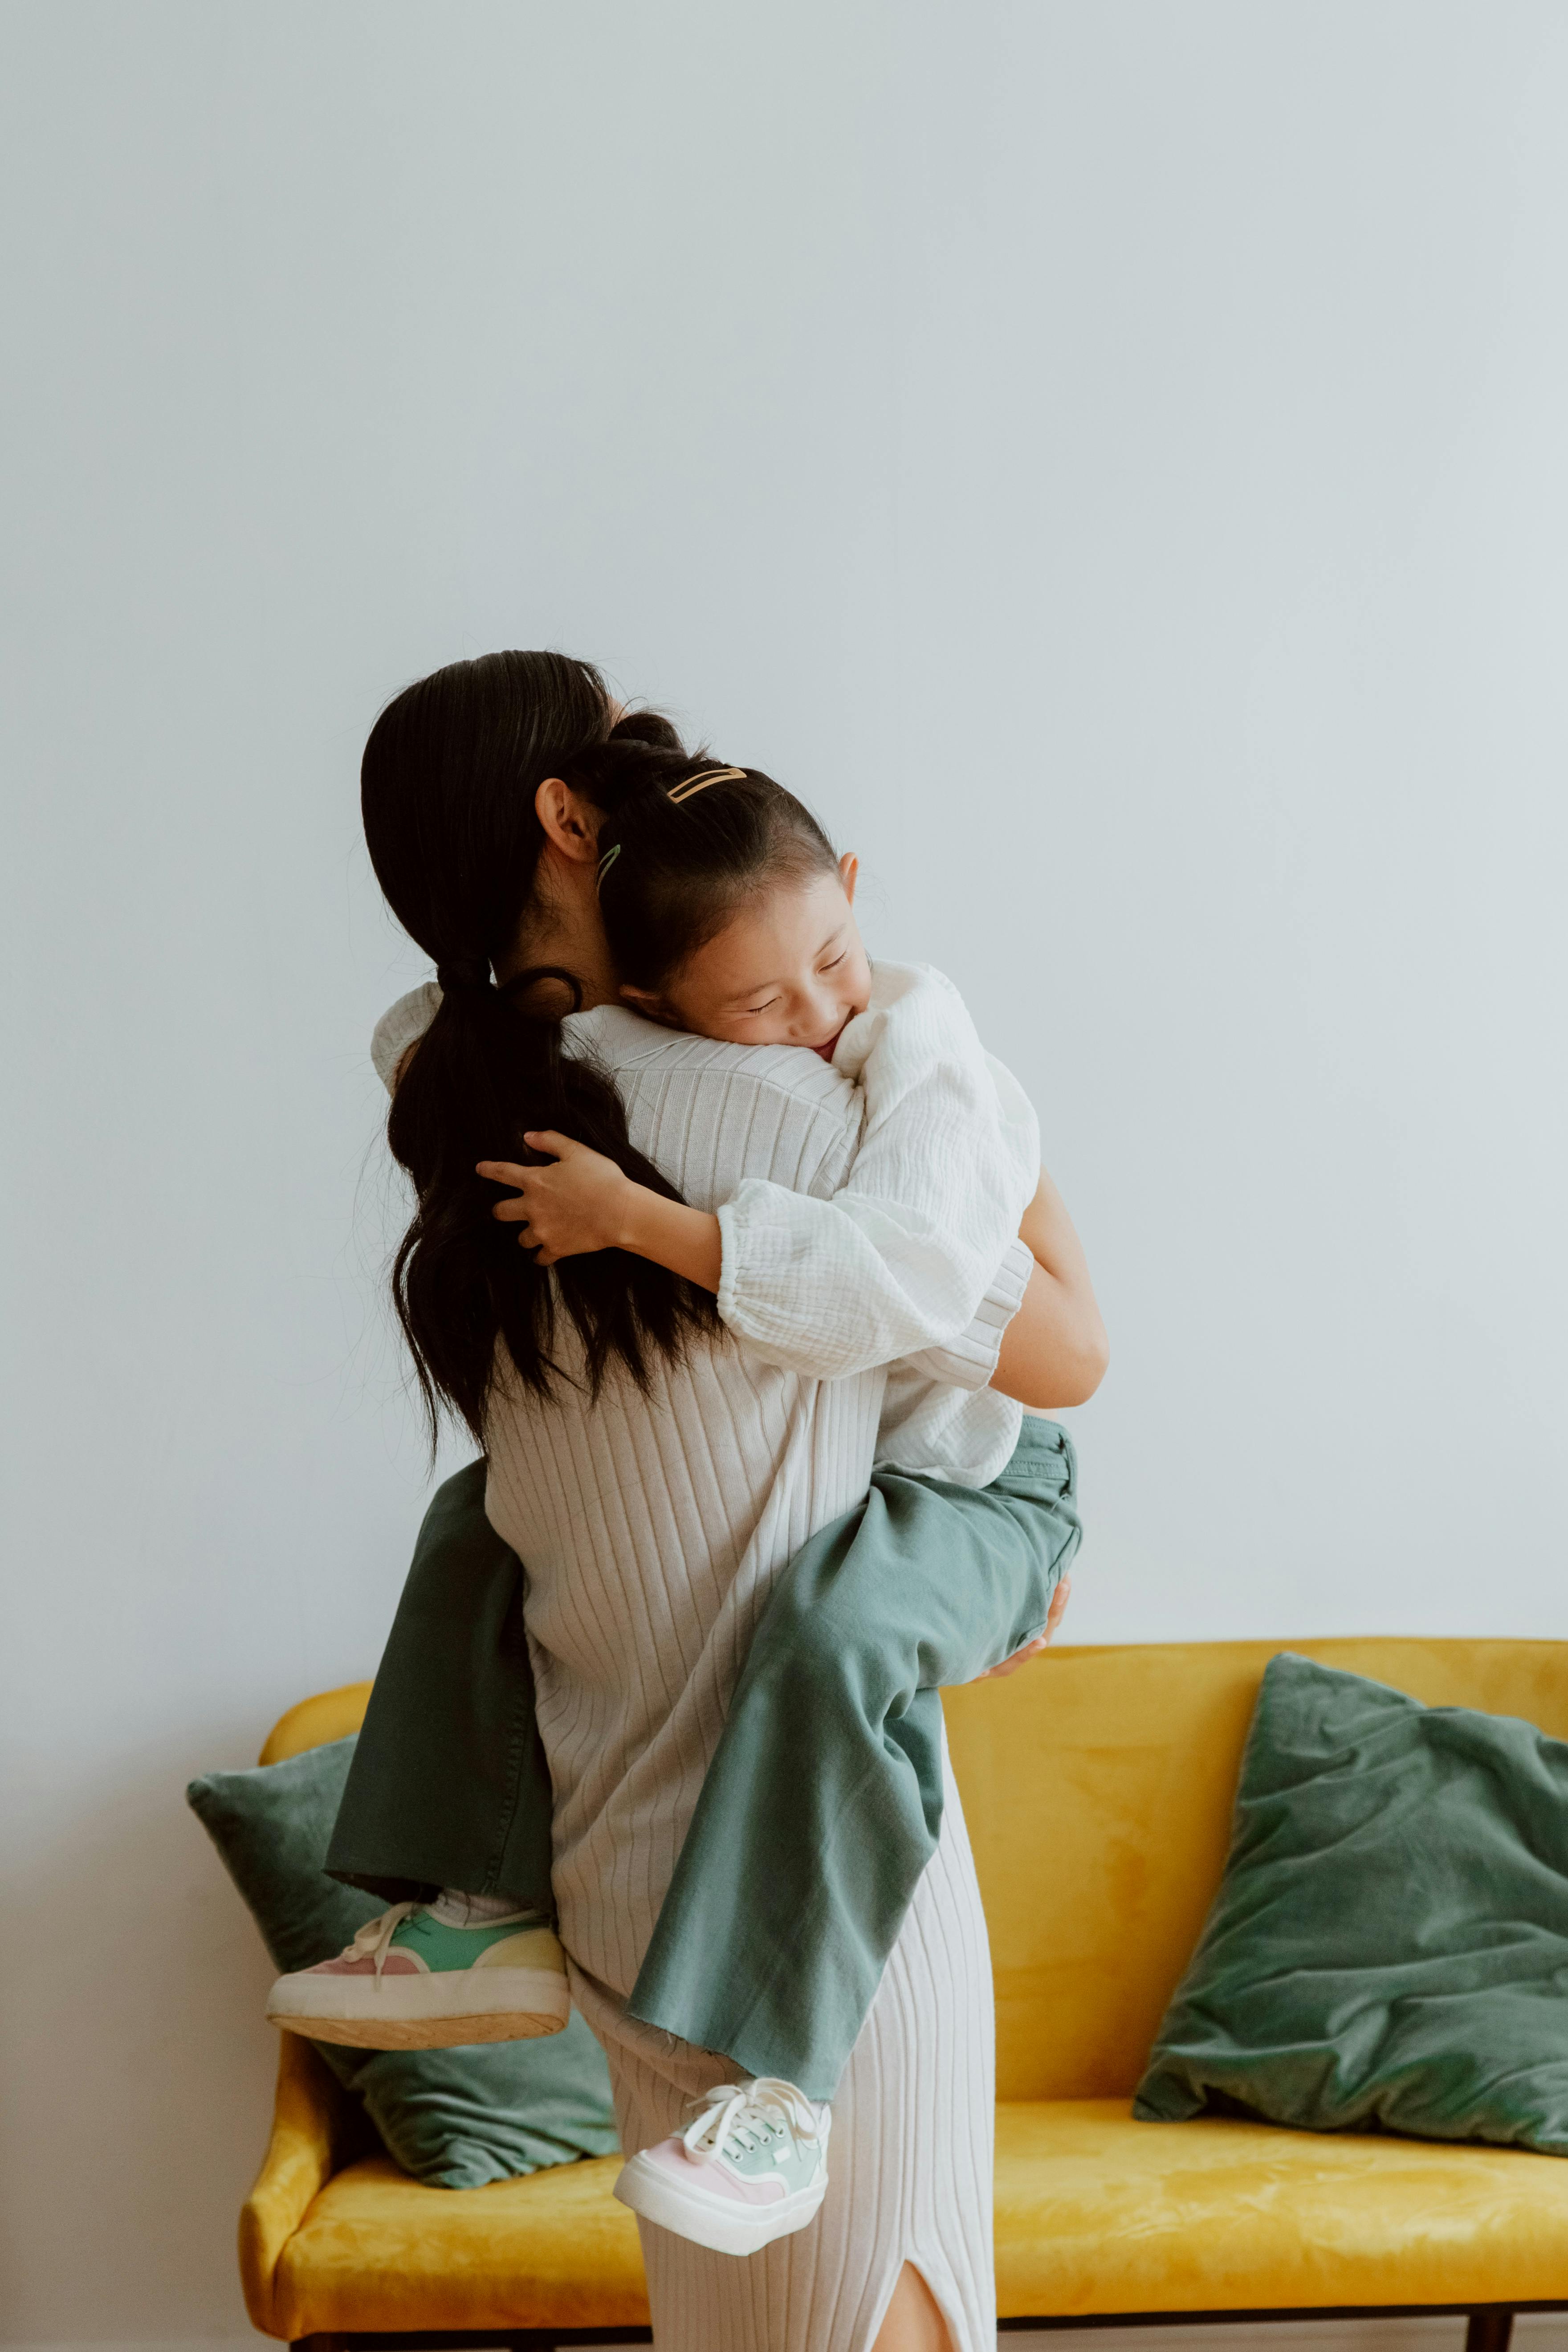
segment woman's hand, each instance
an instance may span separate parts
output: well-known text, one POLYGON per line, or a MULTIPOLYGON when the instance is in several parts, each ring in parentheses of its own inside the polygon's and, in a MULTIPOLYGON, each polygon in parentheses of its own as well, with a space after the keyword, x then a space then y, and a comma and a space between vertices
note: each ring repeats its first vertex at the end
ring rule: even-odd
POLYGON ((641 1191, 614 1160, 554 1130, 528 1133, 523 1139, 531 1149, 552 1155, 552 1164, 527 1166, 502 1160, 477 1162, 477 1172, 488 1181, 515 1188, 521 1197, 500 1201, 490 1213, 499 1223, 518 1224, 520 1244, 534 1253, 536 1263, 544 1267, 566 1257, 625 1244, 635 1195, 641 1191))
POLYGON ((1053 1594, 1048 1611, 1047 1625, 1043 1633, 1011 1656, 987 1671, 976 1679, 1002 1678, 1009 1675, 1043 1653, 1052 1641, 1071 1595, 1071 1576, 1060 1580, 1053 1594))
POLYGON ((498 1222, 520 1225, 519 1241, 542 1267, 567 1257, 616 1246, 642 1256, 717 1294, 721 1272, 721 1235, 718 1217, 665 1197, 629 1178, 616 1162, 557 1131, 526 1133, 523 1140, 532 1150, 552 1155, 552 1164, 530 1167, 501 1160, 478 1162, 477 1172, 488 1181, 514 1187, 521 1197, 499 1202, 491 1213, 498 1222))

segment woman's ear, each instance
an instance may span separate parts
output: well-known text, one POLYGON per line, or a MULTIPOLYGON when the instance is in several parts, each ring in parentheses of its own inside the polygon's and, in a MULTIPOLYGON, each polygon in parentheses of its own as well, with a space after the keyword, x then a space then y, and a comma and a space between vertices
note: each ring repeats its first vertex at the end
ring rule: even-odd
POLYGON ((666 999, 658 992, 621 984, 617 992, 621 1001, 646 1018, 673 1028, 680 1026, 666 999))
POLYGON ((575 864, 596 863, 599 813, 561 778, 548 778, 540 784, 535 794, 535 810, 547 840, 566 858, 575 864))
POLYGON ((854 854, 847 853, 839 859, 837 871, 847 900, 852 905, 854 899, 858 866, 858 857, 854 854))

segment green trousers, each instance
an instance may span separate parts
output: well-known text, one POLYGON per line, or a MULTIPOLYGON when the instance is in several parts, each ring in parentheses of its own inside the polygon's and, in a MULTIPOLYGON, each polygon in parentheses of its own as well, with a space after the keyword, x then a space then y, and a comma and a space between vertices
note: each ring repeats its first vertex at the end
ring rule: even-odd
MULTIPOLYGON (((943 1791, 940 1686, 972 1679, 1043 1630, 1052 1592, 1079 1543, 1073 1446, 1058 1424, 1026 1417, 1016 1454, 994 1485, 977 1491, 883 1469, 863 1504, 814 1537, 783 1570, 758 1627, 628 2008, 636 2018, 730 2058, 748 2074, 784 2075, 817 2098, 831 2098, 941 1828, 943 1791)), ((432 1501, 356 1748, 327 1862, 332 1875, 396 1899, 446 1886, 504 1895, 549 1916, 552 1789, 537 1726, 522 1620, 523 1567, 484 1518, 482 1461, 447 1480, 432 1501)))

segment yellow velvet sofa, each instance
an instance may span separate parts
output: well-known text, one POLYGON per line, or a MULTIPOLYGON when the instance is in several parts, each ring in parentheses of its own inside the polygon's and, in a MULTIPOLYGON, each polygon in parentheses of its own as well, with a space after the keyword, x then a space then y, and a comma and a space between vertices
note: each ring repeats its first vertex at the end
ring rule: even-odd
MULTIPOLYGON (((1279 1643, 1059 1649, 1016 1677, 947 1694, 949 1728, 991 1928, 997 2011, 996 2273, 1003 2327, 1131 2319, 1436 2310, 1470 2314, 1469 2352, 1505 2352, 1513 2310, 1568 2305, 1568 2161, 1522 2152, 1364 2136, 1321 2136, 1217 2118, 1168 2126, 1133 2122, 1130 2100, 1157 2025, 1222 1874, 1240 1751, 1264 1665, 1279 1643)), ((384 2157, 354 2156, 341 2092, 308 2044, 284 2034, 271 2143, 239 2226, 244 2292, 258 2329, 322 2351, 374 2337, 529 2346, 647 2339, 647 2301, 634 2220, 609 2194, 619 2159, 599 2158, 461 2193, 416 2186, 384 2157)), ((1568 1643, 1363 1640, 1299 1643, 1300 1651, 1433 1702, 1517 1715, 1568 1738, 1568 1643)), ((370 1687, 360 1684, 302 1702, 278 1724, 261 1760, 276 1760, 357 1727, 370 1687)))

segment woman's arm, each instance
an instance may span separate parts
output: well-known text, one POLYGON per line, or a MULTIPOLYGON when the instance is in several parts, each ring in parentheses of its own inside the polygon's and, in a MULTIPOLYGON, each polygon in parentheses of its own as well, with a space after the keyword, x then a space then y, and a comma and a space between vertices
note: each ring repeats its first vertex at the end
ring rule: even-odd
POLYGON ((1021 1236, 1037 1263, 1021 1306, 1004 1331, 993 1388, 1031 1409, 1047 1411, 1085 1402, 1098 1389, 1109 1364, 1109 1339, 1094 1293, 1082 1247, 1061 1197, 1045 1169, 1021 1223, 1021 1236))

